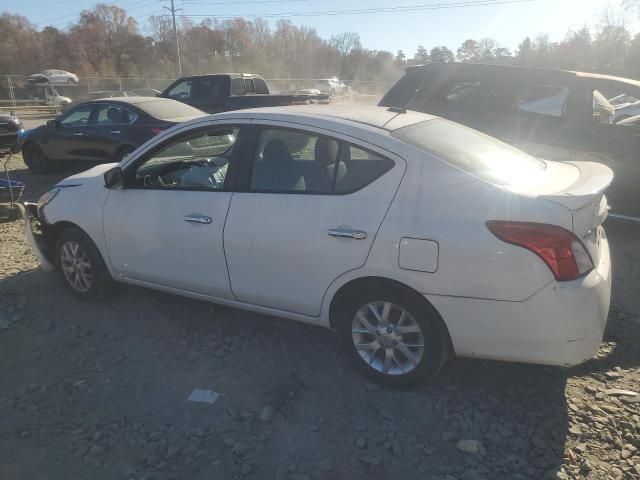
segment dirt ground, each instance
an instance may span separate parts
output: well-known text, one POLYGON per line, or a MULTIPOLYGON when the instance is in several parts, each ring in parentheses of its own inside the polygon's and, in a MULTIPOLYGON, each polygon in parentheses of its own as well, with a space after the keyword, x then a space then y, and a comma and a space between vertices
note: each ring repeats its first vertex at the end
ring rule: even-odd
MULTIPOLYGON (((0 224, 0 479, 335 479, 514 480, 523 479, 640 479, 640 396, 622 392, 640 390, 640 225, 611 219, 606 224, 614 255, 614 298, 605 340, 597 357, 578 368, 566 369, 455 359, 434 382, 409 391, 386 390, 366 382, 342 356, 331 331, 123 285, 109 301, 96 304, 81 303, 66 293, 57 275, 42 273, 23 238, 22 221, 0 224), (211 389, 221 395, 213 405, 186 401, 193 389, 211 389)), ((26 199, 33 200, 66 174, 32 177, 18 156, 11 163, 13 177, 27 183, 26 199)))

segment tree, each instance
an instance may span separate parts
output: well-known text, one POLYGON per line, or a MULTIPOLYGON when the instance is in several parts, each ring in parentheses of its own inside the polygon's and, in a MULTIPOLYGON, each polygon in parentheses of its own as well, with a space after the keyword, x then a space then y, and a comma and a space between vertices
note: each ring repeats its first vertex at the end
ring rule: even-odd
POLYGON ((479 59, 484 62, 492 60, 495 58, 495 51, 497 47, 496 43, 493 39, 489 38, 482 38, 478 43, 479 59))
POLYGON ((457 57, 458 61, 465 62, 476 62, 480 60, 481 56, 481 50, 478 42, 472 39, 468 39, 458 48, 457 53, 457 57))
POLYGON ((417 51, 414 56, 414 62, 417 64, 422 64, 429 63, 430 59, 430 57, 429 53, 425 47, 421 45, 418 47, 417 51))
POLYGON ((455 58, 453 53, 448 47, 444 46, 440 46, 438 47, 434 47, 430 52, 430 57, 432 62, 437 63, 451 63, 455 62, 455 58))
POLYGON ((602 14, 598 32, 594 42, 595 57, 597 64, 601 69, 614 70, 620 69, 624 66, 624 62, 631 40, 631 36, 626 27, 626 20, 623 14, 608 7, 602 14))
POLYGON ((358 33, 352 32, 344 32, 340 34, 332 36, 330 42, 333 47, 337 50, 340 57, 340 74, 342 77, 346 69, 346 63, 348 55, 355 49, 360 49, 361 47, 360 37, 358 33))
POLYGON ((403 50, 398 50, 395 57, 395 61, 398 66, 404 66, 406 63, 406 56, 403 50))
POLYGON ((531 39, 527 37, 518 45, 518 50, 516 54, 516 64, 523 66, 530 66, 534 64, 534 51, 531 39))

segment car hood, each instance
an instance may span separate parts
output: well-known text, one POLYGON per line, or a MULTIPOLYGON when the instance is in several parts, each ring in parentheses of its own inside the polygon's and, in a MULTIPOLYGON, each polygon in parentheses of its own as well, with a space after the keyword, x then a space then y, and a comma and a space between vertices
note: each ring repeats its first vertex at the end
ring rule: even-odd
POLYGON ((100 164, 90 169, 66 178, 60 181, 56 186, 61 187, 66 187, 77 186, 95 182, 102 183, 103 181, 103 176, 105 172, 118 165, 117 163, 111 163, 107 164, 100 164))

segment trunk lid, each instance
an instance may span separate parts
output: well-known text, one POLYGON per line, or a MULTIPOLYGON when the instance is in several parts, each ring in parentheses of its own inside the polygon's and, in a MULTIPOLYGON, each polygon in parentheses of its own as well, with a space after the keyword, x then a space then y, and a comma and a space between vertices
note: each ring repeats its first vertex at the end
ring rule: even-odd
POLYGON ((599 246, 603 230, 598 227, 607 219, 608 203, 604 193, 613 180, 613 172, 609 167, 595 162, 547 162, 547 168, 544 175, 527 185, 519 185, 508 188, 516 193, 531 195, 561 205, 569 210, 572 216, 572 232, 584 243, 596 267, 600 258, 599 246))

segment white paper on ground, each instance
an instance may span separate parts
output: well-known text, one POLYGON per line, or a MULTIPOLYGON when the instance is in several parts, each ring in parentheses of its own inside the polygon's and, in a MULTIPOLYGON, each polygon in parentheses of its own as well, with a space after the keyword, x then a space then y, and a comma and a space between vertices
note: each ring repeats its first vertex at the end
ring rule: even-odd
POLYGON ((190 394, 187 399, 189 401, 205 403, 212 404, 216 402, 219 397, 219 393, 212 390, 194 389, 190 394))

